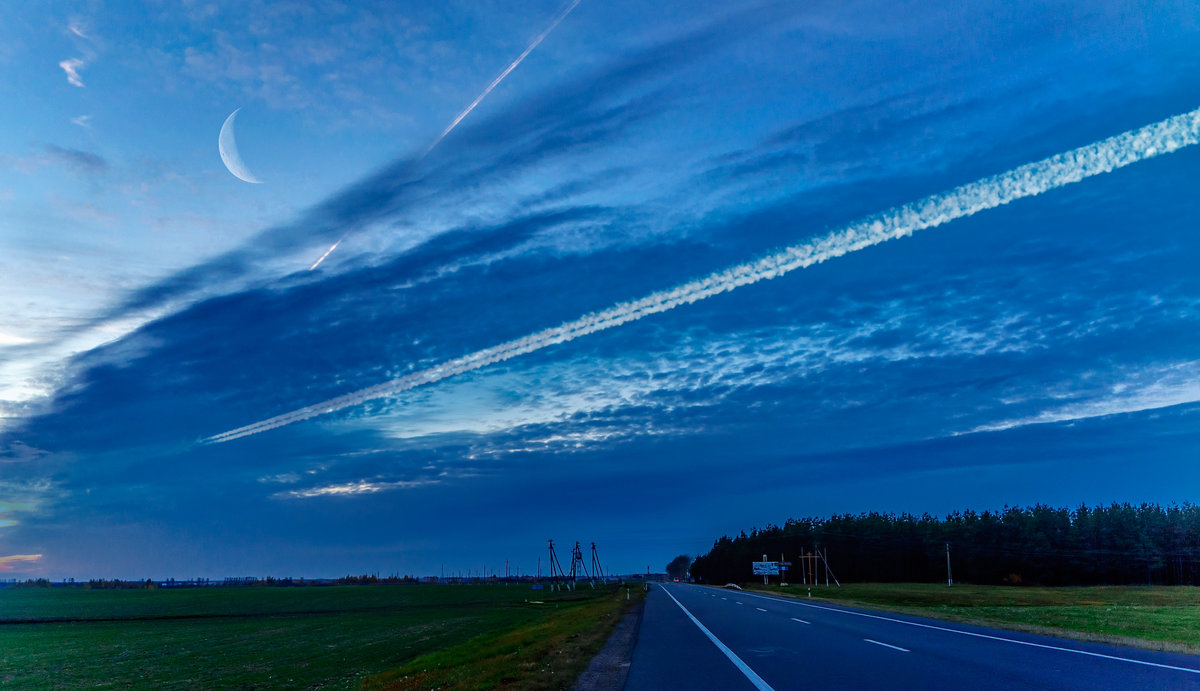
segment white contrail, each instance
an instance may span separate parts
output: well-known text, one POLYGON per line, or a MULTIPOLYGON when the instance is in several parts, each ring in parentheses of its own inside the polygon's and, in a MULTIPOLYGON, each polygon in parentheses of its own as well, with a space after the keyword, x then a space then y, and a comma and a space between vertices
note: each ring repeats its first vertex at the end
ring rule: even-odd
POLYGON ((426 155, 434 148, 506 77, 560 24, 582 0, 574 0, 571 4, 563 10, 543 32, 537 36, 521 54, 488 85, 445 129, 429 146, 422 156, 426 155))
POLYGON ((1174 117, 996 175, 877 214, 819 238, 784 249, 757 260, 722 270, 667 290, 583 316, 576 320, 492 347, 380 384, 210 437, 205 442, 223 442, 262 432, 379 398, 383 398, 438 381, 704 299, 913 233, 1104 173, 1200 142, 1200 108, 1174 117))
MULTIPOLYGON (((430 153, 451 131, 455 129, 470 112, 531 53, 569 14, 574 8, 580 4, 581 0, 574 1, 562 11, 543 32, 536 37, 521 54, 496 77, 434 140, 424 151, 418 160, 422 159, 430 153)), ((311 271, 318 267, 347 236, 343 236, 328 249, 308 270, 311 271)))
POLYGON ((311 271, 318 267, 337 247, 348 235, 344 235, 336 241, 308 270, 311 271))

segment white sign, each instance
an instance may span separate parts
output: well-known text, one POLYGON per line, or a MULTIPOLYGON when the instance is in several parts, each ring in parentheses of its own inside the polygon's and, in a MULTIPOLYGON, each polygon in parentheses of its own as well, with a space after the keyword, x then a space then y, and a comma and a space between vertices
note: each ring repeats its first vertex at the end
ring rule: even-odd
POLYGON ((771 562, 752 562, 753 571, 753 575, 779 575, 779 562, 769 561, 771 562))

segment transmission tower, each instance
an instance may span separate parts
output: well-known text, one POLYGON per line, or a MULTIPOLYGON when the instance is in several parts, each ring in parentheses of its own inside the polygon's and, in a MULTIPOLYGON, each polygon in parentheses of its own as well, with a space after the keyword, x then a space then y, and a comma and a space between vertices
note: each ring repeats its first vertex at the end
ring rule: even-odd
POLYGON ((595 542, 591 542, 591 553, 592 573, 595 578, 602 581, 604 580, 604 572, 600 563, 595 542))
POLYGON ((579 543, 577 540, 572 552, 572 562, 569 576, 574 583, 582 576, 587 577, 590 582, 592 578, 588 572, 587 565, 582 556, 582 551, 579 543))
POLYGON ((554 546, 553 540, 549 540, 549 563, 551 574, 551 580, 556 586, 560 580, 565 580, 566 576, 558 561, 554 546))

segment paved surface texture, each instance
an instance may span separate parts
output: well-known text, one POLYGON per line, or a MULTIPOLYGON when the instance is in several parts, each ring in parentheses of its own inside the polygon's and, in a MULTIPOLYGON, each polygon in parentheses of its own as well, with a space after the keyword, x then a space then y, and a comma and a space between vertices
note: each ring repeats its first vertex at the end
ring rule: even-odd
POLYGON ((1148 651, 1011 632, 695 585, 673 584, 655 587, 648 597, 626 687, 629 691, 671 688, 724 689, 969 689, 973 691, 1025 689, 1200 689, 1200 657, 1148 651))

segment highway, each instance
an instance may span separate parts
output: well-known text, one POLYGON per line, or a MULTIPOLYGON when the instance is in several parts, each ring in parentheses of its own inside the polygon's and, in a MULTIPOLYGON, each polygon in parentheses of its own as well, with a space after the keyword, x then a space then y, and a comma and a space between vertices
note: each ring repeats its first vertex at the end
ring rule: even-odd
POLYGON ((698 585, 670 584, 654 586, 648 596, 625 690, 636 691, 678 688, 722 689, 968 689, 972 691, 1028 689, 1200 689, 1200 657, 1148 651, 1004 631, 698 585))

